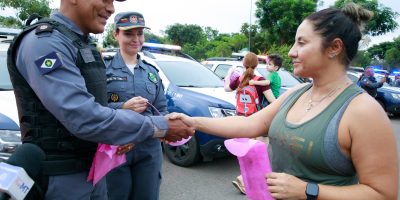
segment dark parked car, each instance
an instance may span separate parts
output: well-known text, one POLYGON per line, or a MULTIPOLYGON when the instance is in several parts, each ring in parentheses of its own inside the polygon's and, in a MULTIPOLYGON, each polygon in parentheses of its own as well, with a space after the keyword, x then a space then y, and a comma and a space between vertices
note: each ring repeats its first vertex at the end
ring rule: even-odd
MULTIPOLYGON (((396 87, 393 87, 386 83, 382 86, 382 87, 377 89, 377 95, 375 98, 384 109, 389 115, 400 115, 400 88, 396 87)), ((347 74, 350 79, 356 84, 358 80, 361 75, 361 73, 352 71, 348 71, 347 74)), ((378 81, 382 77, 380 76, 376 76, 376 77, 378 81)))

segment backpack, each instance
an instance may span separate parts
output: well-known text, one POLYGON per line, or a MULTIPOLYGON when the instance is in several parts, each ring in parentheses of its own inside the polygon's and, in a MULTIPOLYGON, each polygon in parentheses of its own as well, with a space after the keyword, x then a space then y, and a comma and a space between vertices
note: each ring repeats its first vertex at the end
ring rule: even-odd
MULTIPOLYGON (((253 85, 248 85, 237 91, 236 96, 236 111, 238 115, 249 116, 254 113, 261 109, 260 103, 259 101, 259 97, 257 93, 256 87, 253 85)), ((252 80, 258 80, 259 77, 255 76, 252 80)))

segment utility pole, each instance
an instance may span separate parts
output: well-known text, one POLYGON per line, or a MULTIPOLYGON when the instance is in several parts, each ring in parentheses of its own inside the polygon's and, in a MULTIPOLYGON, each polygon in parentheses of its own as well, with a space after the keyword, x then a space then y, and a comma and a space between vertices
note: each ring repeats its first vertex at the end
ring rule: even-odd
POLYGON ((249 26, 249 34, 248 32, 249 36, 249 42, 248 47, 249 53, 251 50, 251 29, 252 21, 251 23, 252 15, 252 0, 250 0, 251 4, 250 5, 250 11, 249 26))

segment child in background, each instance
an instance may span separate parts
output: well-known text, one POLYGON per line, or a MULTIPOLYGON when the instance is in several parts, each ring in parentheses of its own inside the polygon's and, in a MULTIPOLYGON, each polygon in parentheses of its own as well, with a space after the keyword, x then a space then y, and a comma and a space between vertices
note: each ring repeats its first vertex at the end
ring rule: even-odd
POLYGON ((254 81, 252 80, 248 83, 251 85, 258 85, 262 86, 269 85, 276 99, 277 98, 278 98, 280 94, 281 83, 281 79, 277 71, 281 68, 283 60, 281 56, 277 54, 272 54, 268 56, 267 63, 267 70, 270 72, 266 78, 266 80, 258 81, 254 81))

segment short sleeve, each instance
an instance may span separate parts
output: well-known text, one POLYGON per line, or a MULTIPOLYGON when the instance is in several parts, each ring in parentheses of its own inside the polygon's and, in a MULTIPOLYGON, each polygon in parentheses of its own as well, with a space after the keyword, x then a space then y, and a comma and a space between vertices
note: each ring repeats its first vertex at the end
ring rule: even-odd
MULTIPOLYGON (((260 94, 268 90, 269 88, 270 90, 270 86, 268 85, 264 86, 256 86, 257 90, 258 93, 260 94)), ((260 76, 261 77, 258 77, 257 81, 261 81, 266 80, 264 77, 260 76)))
POLYGON ((231 79, 231 81, 229 86, 232 90, 236 90, 240 83, 240 79, 239 81, 240 76, 235 77, 237 78, 231 79))

